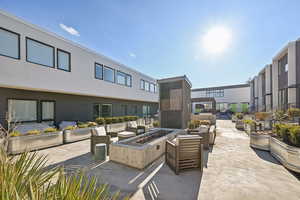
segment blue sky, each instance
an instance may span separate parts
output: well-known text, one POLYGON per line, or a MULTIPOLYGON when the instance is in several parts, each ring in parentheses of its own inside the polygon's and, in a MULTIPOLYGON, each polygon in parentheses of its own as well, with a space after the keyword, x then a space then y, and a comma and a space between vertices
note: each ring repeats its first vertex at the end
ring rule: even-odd
POLYGON ((243 83, 260 71, 264 65, 270 63, 274 55, 290 40, 295 40, 300 37, 300 1, 296 0, 285 1, 281 0, 248 1, 214 0, 187 0, 183 1, 167 0, 106 0, 65 1, 61 0, 41 1, 0 0, 0 8, 27 21, 40 26, 116 60, 120 62, 156 78, 161 78, 186 74, 192 82, 193 88, 243 83), (231 43, 225 51, 217 55, 206 53, 201 44, 201 38, 211 27, 224 26, 231 30, 232 34, 231 43), (73 35, 62 29, 71 27, 75 30, 69 30, 73 35))

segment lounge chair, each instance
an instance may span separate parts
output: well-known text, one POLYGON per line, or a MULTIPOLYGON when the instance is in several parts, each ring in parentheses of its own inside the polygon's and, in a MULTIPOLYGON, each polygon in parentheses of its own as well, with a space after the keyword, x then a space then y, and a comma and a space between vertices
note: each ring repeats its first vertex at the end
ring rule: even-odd
POLYGON ((105 129, 104 126, 99 126, 101 127, 96 127, 92 129, 92 133, 90 142, 91 153, 94 154, 95 146, 97 144, 103 143, 106 144, 107 150, 107 155, 109 155, 109 147, 112 142, 116 142, 117 140, 117 138, 111 138, 111 136, 107 134, 105 129))
POLYGON ((126 130, 130 132, 135 132, 137 136, 138 135, 145 133, 145 126, 138 126, 136 121, 131 121, 127 123, 129 124, 128 125, 126 130))
POLYGON ((166 149, 165 156, 166 162, 170 167, 177 175, 180 171, 190 169, 196 168, 200 168, 201 172, 203 168, 203 150, 202 137, 195 135, 180 135, 172 141, 166 141, 166 149))

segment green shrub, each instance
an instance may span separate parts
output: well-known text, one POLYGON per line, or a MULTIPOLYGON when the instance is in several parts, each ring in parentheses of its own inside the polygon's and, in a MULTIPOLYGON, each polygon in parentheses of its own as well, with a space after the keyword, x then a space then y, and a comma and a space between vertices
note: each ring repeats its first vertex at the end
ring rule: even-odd
POLYGON ((194 121, 194 120, 190 121, 188 124, 188 128, 191 129, 196 129, 197 127, 194 121))
POLYGON ((242 114, 244 113, 236 113, 235 115, 237 119, 242 120, 244 115, 242 114))
POLYGON ((44 134, 45 133, 57 132, 57 129, 55 128, 49 127, 51 128, 47 128, 44 130, 44 134))
POLYGON ((294 126, 290 128, 289 133, 290 133, 289 137, 290 143, 296 146, 300 146, 300 126, 294 126))
POLYGON ((73 130, 77 128, 74 126, 68 126, 63 129, 65 130, 73 130))
POLYGON ((242 121, 246 124, 252 125, 255 125, 255 121, 253 120, 247 119, 242 121))
POLYGON ((88 122, 88 127, 93 127, 97 126, 97 123, 95 122, 88 122))
POLYGON ((199 120, 199 125, 208 125, 209 126, 210 125, 210 121, 208 120, 199 120))
POLYGON ((289 108, 287 111, 287 113, 290 119, 294 119, 296 117, 300 117, 300 109, 298 108, 289 108))
POLYGON ((130 117, 130 121, 135 121, 139 118, 136 116, 128 116, 130 117))
POLYGON ((153 123, 153 127, 159 127, 160 126, 159 121, 154 121, 153 123))
POLYGON ((25 134, 32 135, 37 135, 41 133, 41 131, 39 130, 31 130, 29 131, 25 134))
POLYGON ((18 131, 13 131, 11 132, 10 133, 10 137, 16 137, 21 135, 22 134, 18 131))
POLYGON ((112 118, 110 117, 106 117, 105 119, 104 117, 105 124, 111 124, 112 122, 112 118))
POLYGON ((128 116, 124 116, 124 121, 126 122, 130 120, 130 117, 128 116))
POLYGON ((274 115, 274 119, 279 122, 281 122, 288 119, 288 115, 283 111, 281 110, 277 110, 274 115))
POLYGON ((119 118, 117 117, 112 117, 112 123, 118 123, 119 122, 119 118))
POLYGON ((89 126, 89 124, 85 123, 80 123, 82 124, 78 124, 77 127, 80 128, 88 128, 89 126))
POLYGON ((278 136, 280 137, 280 130, 281 124, 277 123, 276 123, 273 128, 273 132, 278 136))
POLYGON ((120 116, 122 117, 118 117, 118 122, 120 122, 120 123, 125 121, 124 117, 120 116))
POLYGON ((105 119, 102 117, 97 117, 99 118, 95 118, 97 119, 95 120, 98 125, 103 125, 105 123, 105 119))

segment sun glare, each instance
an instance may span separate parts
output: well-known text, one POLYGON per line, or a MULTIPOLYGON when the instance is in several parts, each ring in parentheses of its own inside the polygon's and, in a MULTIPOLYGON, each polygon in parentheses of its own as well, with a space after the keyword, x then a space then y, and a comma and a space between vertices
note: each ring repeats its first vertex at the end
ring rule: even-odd
POLYGON ((211 29, 203 36, 202 40, 204 49, 208 52, 211 53, 220 53, 224 51, 229 45, 231 41, 231 32, 228 28, 224 27, 215 27, 211 29))

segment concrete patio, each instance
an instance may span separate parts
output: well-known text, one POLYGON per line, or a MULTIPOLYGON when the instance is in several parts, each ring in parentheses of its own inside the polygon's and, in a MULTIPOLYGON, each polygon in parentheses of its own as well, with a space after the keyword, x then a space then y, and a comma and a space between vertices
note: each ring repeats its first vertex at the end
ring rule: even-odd
POLYGON ((203 199, 207 200, 212 199, 238 199, 273 199, 300 199, 300 186, 299 175, 292 174, 281 165, 267 152, 255 150, 249 147, 249 137, 244 133, 235 129, 231 121, 219 120, 217 122, 217 134, 216 143, 210 152, 206 152, 205 166, 203 176, 200 171, 196 170, 184 172, 177 176, 164 162, 164 157, 161 158, 143 171, 141 171, 108 161, 102 162, 95 162, 89 152, 90 144, 89 140, 64 145, 39 151, 39 153, 48 155, 49 163, 49 168, 61 165, 65 166, 66 172, 71 173, 75 172, 80 169, 86 172, 88 176, 97 176, 102 182, 110 184, 112 193, 121 190, 121 196, 130 195, 134 199, 176 199, 180 200, 203 199))

